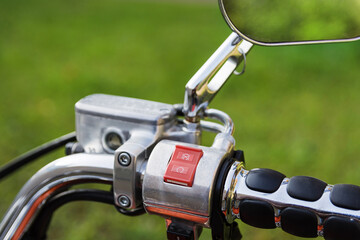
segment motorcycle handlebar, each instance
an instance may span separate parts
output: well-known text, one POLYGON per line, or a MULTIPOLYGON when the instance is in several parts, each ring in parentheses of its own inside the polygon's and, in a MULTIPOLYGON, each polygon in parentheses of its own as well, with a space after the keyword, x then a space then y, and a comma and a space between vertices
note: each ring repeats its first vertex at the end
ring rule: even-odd
MULTIPOLYGON (((251 226, 268 229, 280 227, 286 232, 301 237, 313 237, 322 236, 329 240, 359 239, 360 233, 360 187, 348 184, 329 185, 322 181, 312 177, 300 176, 289 178, 279 172, 269 169, 254 169, 250 171, 245 170, 242 161, 235 161, 230 168, 223 166, 221 176, 218 180, 217 194, 223 191, 219 198, 221 204, 213 204, 224 213, 228 223, 232 223, 236 219, 240 219, 251 226)), ((59 176, 64 176, 60 183, 83 182, 97 180, 112 183, 113 163, 113 157, 109 155, 95 154, 76 154, 51 163, 40 171, 26 184, 9 210, 0 226, 1 235, 5 238, 12 236, 21 236, 24 229, 20 227, 19 223, 29 224, 22 218, 27 214, 20 214, 31 207, 32 199, 37 199, 40 192, 59 179, 59 176), (24 199, 24 197, 29 200, 17 205, 17 199, 24 199), (38 191, 28 191, 37 189, 38 191)), ((30 214, 29 220, 35 215, 30 214)))
POLYGON ((280 227, 286 232, 301 237, 313 237, 322 236, 326 239, 332 240, 343 239, 357 239, 360 235, 360 187, 348 184, 342 184, 330 185, 318 179, 305 176, 296 176, 291 178, 287 178, 282 173, 269 169, 255 169, 248 171, 244 169, 242 162, 235 162, 229 171, 225 182, 225 186, 223 194, 223 212, 225 213, 227 221, 231 222, 236 219, 241 219, 243 222, 255 227, 268 229, 280 227))
POLYGON ((61 158, 48 164, 36 173, 22 188, 18 194, 2 220, 0 226, 0 239, 13 239, 11 240, 21 239, 23 235, 38 213, 49 199, 53 196, 77 184, 88 183, 94 183, 113 184, 113 156, 108 154, 90 154, 80 153, 61 158))

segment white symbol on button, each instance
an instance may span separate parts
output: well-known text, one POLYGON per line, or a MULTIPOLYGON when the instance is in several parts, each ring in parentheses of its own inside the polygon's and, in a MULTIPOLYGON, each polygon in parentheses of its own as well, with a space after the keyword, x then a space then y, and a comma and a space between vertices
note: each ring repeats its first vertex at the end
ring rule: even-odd
POLYGON ((186 160, 190 160, 190 154, 184 153, 183 153, 181 157, 181 159, 186 160))
POLYGON ((185 169, 182 167, 177 167, 176 172, 181 173, 183 173, 185 169))
POLYGON ((172 165, 171 171, 175 173, 186 175, 188 171, 188 167, 181 166, 175 165, 173 167, 172 165))

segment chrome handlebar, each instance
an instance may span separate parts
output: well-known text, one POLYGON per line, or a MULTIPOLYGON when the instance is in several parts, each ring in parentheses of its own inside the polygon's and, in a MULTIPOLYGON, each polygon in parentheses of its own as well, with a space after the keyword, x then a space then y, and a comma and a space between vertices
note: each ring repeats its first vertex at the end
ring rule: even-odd
MULTIPOLYGON (((227 173, 222 196, 222 210, 228 223, 232 223, 236 219, 240 219, 244 222, 253 226, 263 228, 270 228, 281 227, 284 231, 300 237, 310 237, 323 236, 327 239, 333 239, 333 236, 343 236, 358 237, 360 226, 360 208, 358 200, 360 195, 359 187, 351 185, 345 187, 337 185, 329 185, 317 179, 306 177, 287 178, 280 173, 267 169, 256 169, 249 171, 245 170, 243 162, 235 161, 227 173)), ((50 198, 77 184, 94 182, 109 184, 113 184, 114 159, 112 154, 93 154, 79 153, 59 159, 47 165, 34 175, 24 186, 17 196, 0 225, 1 239, 20 239, 25 230, 32 222, 37 214, 50 198)), ((210 166, 212 172, 209 183, 199 178, 195 181, 194 186, 202 190, 206 184, 209 188, 207 194, 201 195, 187 191, 173 198, 174 194, 171 185, 167 184, 166 188, 170 198, 161 200, 166 206, 159 207, 156 201, 157 191, 161 191, 151 181, 141 182, 145 195, 143 201, 148 210, 153 213, 169 214, 176 218, 180 218, 185 205, 189 208, 193 205, 188 200, 193 194, 198 197, 197 201, 203 201, 209 194, 209 205, 212 197, 217 197, 211 194, 215 179, 212 174, 216 174, 216 166, 220 167, 224 155, 229 156, 233 148, 226 148, 220 149, 201 147, 205 153, 206 159, 196 172, 206 177, 210 166), (211 161, 211 156, 216 158, 218 162, 211 161), (211 162, 216 163, 212 165, 206 165, 211 162), (176 205, 172 202, 176 198, 176 205)), ((176 142, 167 141, 161 142, 152 156, 158 162, 151 161, 153 166, 146 170, 150 172, 154 169, 161 169, 160 164, 165 170, 167 156, 171 156, 172 151, 168 146, 175 146, 176 142)), ((211 209, 204 208, 203 215, 190 213, 188 209, 184 211, 186 221, 194 221, 202 226, 209 227, 211 209)), ((232 132, 232 124, 230 119, 215 110, 206 112, 210 116, 217 115, 228 127, 221 127, 228 132, 232 132)), ((161 172, 160 175, 154 174, 147 175, 158 178, 161 185, 163 176, 161 172)), ((200 208, 193 207, 192 211, 199 211, 200 208)), ((184 188, 175 185, 174 188, 184 188)), ((162 196, 167 196, 163 191, 162 196)))
MULTIPOLYGON (((111 154, 101 153, 93 153, 79 153, 61 158, 50 163, 37 172, 23 187, 18 194, 1 222, 0 229, 0 239, 20 239, 26 229, 32 222, 35 218, 37 214, 50 198, 66 190, 75 185, 85 183, 101 183, 108 184, 113 186, 114 180, 114 157, 115 153, 111 154)), ((233 123, 228 115, 218 110, 207 109, 205 112, 208 118, 218 120, 224 124, 224 126, 213 122, 204 121, 198 122, 199 127, 209 131, 218 132, 218 137, 215 143, 220 146, 227 148, 233 145, 233 140, 227 141, 223 136, 231 136, 234 128, 233 123)), ((141 186, 147 161, 137 170, 141 181, 136 184, 141 186)), ((174 138, 174 133, 170 131, 169 136, 174 138)), ((82 134, 86 133, 82 127, 80 127, 82 134)), ((180 135, 180 138, 185 138, 189 135, 180 135)))
POLYGON ((48 164, 40 170, 25 184, 16 197, 1 223, 0 228, 0 239, 20 239, 25 230, 31 223, 38 212, 48 199, 54 195, 65 190, 74 185, 84 183, 103 183, 112 185, 113 179, 113 156, 106 154, 92 154, 80 153, 61 158, 48 164))

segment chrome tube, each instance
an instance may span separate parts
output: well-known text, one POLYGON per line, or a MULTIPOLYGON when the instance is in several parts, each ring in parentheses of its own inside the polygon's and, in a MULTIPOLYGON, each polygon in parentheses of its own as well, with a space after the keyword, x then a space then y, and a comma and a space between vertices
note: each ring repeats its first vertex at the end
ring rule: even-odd
POLYGON ((212 122, 201 120, 200 121, 201 129, 205 131, 216 133, 219 133, 224 132, 224 126, 220 124, 212 122))
POLYGON ((18 194, 3 219, 0 226, 0 239, 19 239, 26 228, 31 222, 36 214, 50 197, 56 192, 69 187, 75 184, 82 183, 95 182, 112 184, 113 178, 113 162, 114 156, 109 154, 88 154, 82 153, 68 156, 61 158, 50 163, 37 172, 23 187, 18 194))
POLYGON ((207 109, 205 112, 205 117, 207 117, 211 119, 217 120, 224 124, 224 126, 221 132, 225 133, 226 134, 233 135, 234 129, 234 124, 232 120, 229 115, 224 112, 221 111, 216 109, 207 109))

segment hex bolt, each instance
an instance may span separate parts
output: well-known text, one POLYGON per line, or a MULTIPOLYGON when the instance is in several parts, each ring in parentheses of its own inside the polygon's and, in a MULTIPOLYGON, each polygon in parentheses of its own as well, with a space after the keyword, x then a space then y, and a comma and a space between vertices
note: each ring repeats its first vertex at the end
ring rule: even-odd
POLYGON ((124 152, 123 152, 119 154, 118 157, 118 161, 120 165, 125 166, 129 166, 131 162, 131 157, 128 153, 124 152))
POLYGON ((130 206, 131 201, 130 200, 127 196, 123 195, 122 195, 118 198, 118 202, 120 206, 125 208, 130 206))

